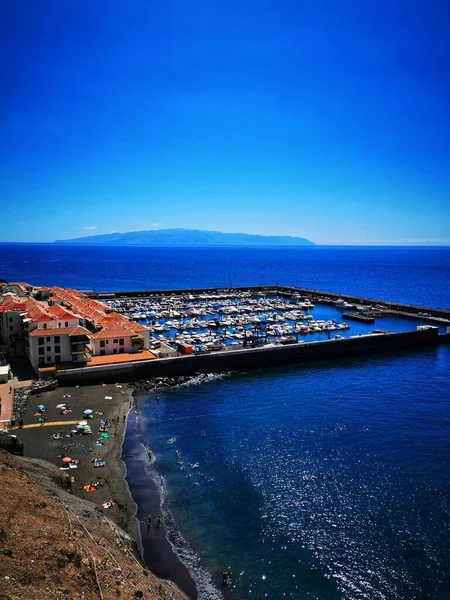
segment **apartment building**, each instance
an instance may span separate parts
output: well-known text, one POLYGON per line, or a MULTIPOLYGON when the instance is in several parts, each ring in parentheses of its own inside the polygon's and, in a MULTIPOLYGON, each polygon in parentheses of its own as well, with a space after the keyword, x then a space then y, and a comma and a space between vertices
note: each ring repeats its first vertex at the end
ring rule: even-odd
POLYGON ((0 350, 13 357, 13 345, 17 355, 27 356, 36 372, 60 365, 65 367, 88 365, 93 356, 104 356, 116 354, 130 355, 129 360, 134 360, 136 354, 149 349, 150 339, 149 329, 111 310, 109 306, 90 298, 75 290, 56 287, 48 288, 32 288, 26 284, 7 284, 8 292, 0 297, 0 350), (15 295, 12 289, 21 291, 21 296, 15 295))

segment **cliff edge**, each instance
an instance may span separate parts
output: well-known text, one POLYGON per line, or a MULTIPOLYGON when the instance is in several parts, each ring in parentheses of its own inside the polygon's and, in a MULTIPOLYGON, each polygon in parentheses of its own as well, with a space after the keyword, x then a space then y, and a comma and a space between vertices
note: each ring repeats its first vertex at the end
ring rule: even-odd
POLYGON ((0 450, 0 475, 2 494, 0 506, 0 598, 7 600, 79 600, 108 600, 114 598, 161 600, 187 600, 186 596, 172 583, 157 578, 143 566, 136 556, 134 540, 91 503, 70 494, 67 475, 63 474, 52 465, 44 461, 21 458, 0 450))

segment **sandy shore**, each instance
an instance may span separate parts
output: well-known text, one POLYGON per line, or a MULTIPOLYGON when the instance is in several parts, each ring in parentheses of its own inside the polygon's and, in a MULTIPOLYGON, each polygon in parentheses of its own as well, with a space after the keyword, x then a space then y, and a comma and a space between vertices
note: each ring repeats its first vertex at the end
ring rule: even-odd
MULTIPOLYGON (((41 404, 46 407, 45 415, 47 423, 42 426, 14 431, 24 444, 24 456, 46 460, 59 468, 64 465, 59 455, 64 455, 80 461, 76 468, 65 471, 76 479, 71 486, 73 494, 92 502, 136 540, 138 548, 142 550, 140 527, 136 517, 137 507, 131 496, 125 477, 126 471, 124 463, 120 460, 126 424, 126 418, 133 403, 132 390, 124 384, 120 386, 110 384, 103 385, 60 388, 31 397, 28 403, 27 411, 23 418, 25 425, 38 423, 37 406, 41 404), (93 431, 92 435, 78 435, 67 437, 75 426, 68 423, 83 420, 84 409, 93 410, 93 418, 87 421, 93 431), (110 419, 111 425, 108 432, 110 436, 100 447, 95 446, 100 437, 99 430, 101 419, 110 419), (73 411, 64 417, 56 406, 62 403, 68 403, 73 411), (96 492, 86 492, 83 487, 93 481, 97 481, 101 484, 96 492), (94 457, 106 461, 106 466, 95 468, 92 461, 94 457), (64 431, 64 439, 53 440, 51 435, 58 431, 64 431), (102 508, 102 504, 112 501, 114 505, 109 509, 102 508)), ((145 552, 146 565, 151 571, 153 566, 165 578, 175 581, 192 598, 196 597, 195 586, 187 570, 172 550, 163 527, 151 534, 152 553, 145 552)), ((157 489, 150 489, 145 491, 153 514, 158 513, 159 497, 157 489)), ((133 464, 127 461, 129 471, 133 464)), ((137 515, 142 522, 143 514, 137 515)), ((130 482, 132 473, 128 472, 130 482)))
POLYGON ((64 465, 58 455, 64 455, 80 461, 76 469, 69 469, 67 473, 76 478, 71 488, 74 494, 92 502, 101 508, 104 502, 113 501, 114 505, 111 509, 102 509, 112 519, 137 540, 137 526, 134 518, 135 506, 124 483, 125 469, 120 457, 126 418, 132 399, 131 391, 125 385, 119 389, 114 385, 61 388, 30 397, 23 424, 38 423, 38 418, 35 414, 38 405, 43 404, 46 408, 45 415, 48 423, 41 427, 16 431, 17 436, 24 444, 24 456, 46 460, 59 468, 64 465), (51 421, 60 423, 83 420, 83 412, 86 408, 93 410, 94 418, 87 420, 93 431, 92 435, 78 435, 71 437, 66 437, 75 426, 66 424, 50 425, 51 421), (98 432, 101 419, 108 419, 112 422, 109 431, 110 436, 100 448, 95 445, 100 436, 98 432), (82 487, 92 481, 99 481, 101 485, 96 492, 86 492, 82 487), (64 417, 56 407, 60 403, 68 403, 72 410, 71 414, 64 417), (106 467, 94 468, 92 461, 93 457, 106 460, 106 467), (65 437, 60 440, 53 440, 51 435, 58 431, 64 431, 65 437), (105 399, 106 395, 112 399, 105 399), (64 398, 65 394, 71 397, 64 398))

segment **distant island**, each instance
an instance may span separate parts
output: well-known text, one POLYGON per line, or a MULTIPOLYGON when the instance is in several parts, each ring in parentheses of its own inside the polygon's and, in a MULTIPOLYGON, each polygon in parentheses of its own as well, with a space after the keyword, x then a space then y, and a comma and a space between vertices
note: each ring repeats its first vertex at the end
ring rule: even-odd
POLYGON ((170 246, 315 246, 315 243, 304 238, 288 236, 268 236, 240 233, 225 233, 213 231, 177 228, 173 229, 147 230, 124 233, 115 233, 89 236, 65 240, 57 240, 53 243, 60 244, 103 245, 147 245, 170 246))

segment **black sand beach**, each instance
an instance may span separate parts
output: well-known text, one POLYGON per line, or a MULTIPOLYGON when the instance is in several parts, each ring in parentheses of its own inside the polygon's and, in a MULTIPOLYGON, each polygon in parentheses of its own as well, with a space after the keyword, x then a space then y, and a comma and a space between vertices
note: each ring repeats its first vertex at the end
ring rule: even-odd
MULTIPOLYGON (((163 523, 160 529, 153 526, 148 532, 142 507, 156 517, 161 514, 159 493, 155 485, 148 485, 149 481, 143 472, 144 466, 138 455, 139 444, 130 440, 124 447, 124 454, 136 455, 136 460, 127 458, 129 482, 145 482, 145 487, 134 486, 133 495, 142 505, 138 516, 142 524, 140 528, 136 516, 137 506, 131 497, 126 478, 126 470, 121 458, 127 416, 133 403, 132 390, 124 384, 116 385, 103 385, 60 388, 34 396, 29 400, 27 411, 23 419, 25 425, 38 423, 37 405, 45 405, 46 423, 42 426, 21 429, 15 432, 24 445, 24 456, 45 460, 60 468, 65 465, 58 456, 64 455, 79 461, 78 467, 65 471, 75 478, 72 487, 73 494, 92 502, 136 540, 138 549, 142 552, 141 529, 143 534, 145 550, 144 557, 147 567, 159 577, 172 580, 192 599, 198 598, 195 585, 187 569, 178 559, 166 537, 163 523), (76 435, 68 437, 75 426, 66 423, 84 420, 83 411, 91 408, 93 418, 86 420, 93 430, 91 435, 76 435), (95 446, 100 437, 99 428, 101 419, 110 420, 109 439, 103 440, 103 446, 95 446), (66 402, 73 411, 64 417, 56 406, 66 402), (87 492, 83 487, 97 480, 100 484, 97 491, 87 492), (105 467, 93 467, 93 458, 106 461, 105 467), (64 438, 54 441, 51 436, 58 431, 64 431, 64 438), (108 501, 114 505, 108 509, 101 506, 108 501)), ((133 423, 129 423, 131 434, 133 429, 133 423)))

